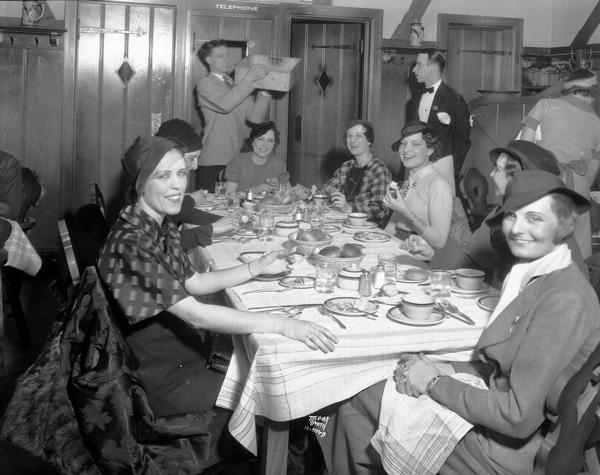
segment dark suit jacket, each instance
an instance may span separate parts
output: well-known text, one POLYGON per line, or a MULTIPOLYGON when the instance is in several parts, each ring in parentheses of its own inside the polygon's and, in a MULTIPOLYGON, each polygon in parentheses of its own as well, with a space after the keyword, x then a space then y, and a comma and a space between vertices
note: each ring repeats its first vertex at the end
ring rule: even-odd
MULTIPOLYGON (((458 177, 471 143, 469 138, 470 132, 470 114, 464 98, 457 92, 442 81, 435 95, 427 123, 439 130, 438 137, 441 147, 441 156, 453 155, 455 177, 458 177), (444 112, 450 117, 450 123, 446 125, 439 121, 438 114, 444 112)), ((406 122, 419 120, 419 105, 423 91, 414 95, 407 104, 407 111, 406 122)))

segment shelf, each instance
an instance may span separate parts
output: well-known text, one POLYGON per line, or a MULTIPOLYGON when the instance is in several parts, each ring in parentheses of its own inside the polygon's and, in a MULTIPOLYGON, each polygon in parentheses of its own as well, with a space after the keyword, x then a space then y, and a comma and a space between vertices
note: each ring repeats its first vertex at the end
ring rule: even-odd
POLYGON ((380 45, 381 50, 397 52, 398 53, 413 54, 417 54, 421 50, 427 48, 437 48, 437 42, 430 42, 424 41, 421 46, 414 47, 409 44, 408 40, 390 39, 382 39, 380 45))
MULTIPOLYGON (((58 38, 66 32, 64 21, 52 19, 47 19, 41 20, 37 25, 21 25, 21 18, 7 17, 0 17, 0 32, 19 35, 23 35, 48 36, 49 40, 51 46, 58 46, 58 38)), ((12 46, 14 41, 11 36, 9 44, 12 46)))

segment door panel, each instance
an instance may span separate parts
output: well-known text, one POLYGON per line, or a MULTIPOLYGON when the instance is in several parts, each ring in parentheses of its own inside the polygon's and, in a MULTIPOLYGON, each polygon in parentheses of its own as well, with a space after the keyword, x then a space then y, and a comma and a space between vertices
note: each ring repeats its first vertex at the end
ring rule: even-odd
POLYGON ((303 59, 303 77, 290 92, 288 138, 288 165, 293 183, 299 182, 307 186, 314 184, 320 185, 329 179, 332 173, 342 162, 350 157, 342 136, 349 122, 360 117, 362 82, 362 56, 361 51, 362 25, 347 23, 297 23, 292 25, 291 56, 303 59))
POLYGON ((151 135, 153 115, 163 122, 173 117, 174 26, 175 17, 173 8, 144 6, 137 4, 98 4, 94 2, 79 2, 79 37, 77 50, 76 139, 76 161, 74 167, 74 206, 78 207, 88 201, 90 182, 97 182, 106 199, 109 220, 114 219, 123 204, 124 178, 120 161, 125 150, 138 135, 151 135), (124 84, 116 73, 126 57, 135 73, 130 81, 124 84))

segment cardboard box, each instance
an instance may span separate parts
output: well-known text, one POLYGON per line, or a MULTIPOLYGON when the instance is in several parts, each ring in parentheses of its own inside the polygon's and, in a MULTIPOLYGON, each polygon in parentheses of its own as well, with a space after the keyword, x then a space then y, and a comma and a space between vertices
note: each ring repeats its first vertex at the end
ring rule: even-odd
POLYGON ((285 57, 272 57, 265 55, 251 55, 239 61, 235 68, 235 74, 236 82, 245 76, 251 66, 256 64, 265 66, 267 73, 265 77, 255 83, 256 88, 270 90, 274 91, 289 92, 294 85, 298 80, 301 73, 301 69, 299 65, 301 60, 297 58, 285 57))

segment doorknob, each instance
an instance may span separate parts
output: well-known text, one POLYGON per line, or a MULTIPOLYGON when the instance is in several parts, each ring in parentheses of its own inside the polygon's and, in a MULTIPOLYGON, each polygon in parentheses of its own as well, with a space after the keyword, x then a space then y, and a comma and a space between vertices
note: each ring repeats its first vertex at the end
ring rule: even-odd
POLYGON ((302 138, 302 115, 298 113, 295 117, 294 134, 294 141, 297 142, 301 142, 302 138))

